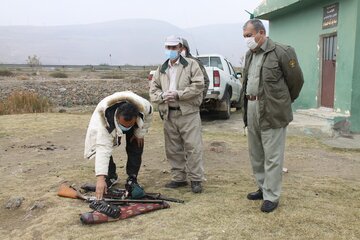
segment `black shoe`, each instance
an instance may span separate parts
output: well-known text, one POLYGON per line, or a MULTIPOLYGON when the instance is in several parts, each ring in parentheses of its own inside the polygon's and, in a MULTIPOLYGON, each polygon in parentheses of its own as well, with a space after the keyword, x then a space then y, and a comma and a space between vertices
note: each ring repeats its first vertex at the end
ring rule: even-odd
POLYGON ((129 176, 126 181, 125 185, 125 189, 129 192, 131 193, 132 190, 134 185, 138 185, 137 179, 136 175, 129 175, 129 176))
POLYGON ((278 202, 272 202, 268 200, 265 200, 262 205, 261 207, 261 211, 264 212, 269 213, 273 211, 277 208, 278 204, 278 202))
POLYGON ((255 192, 252 192, 247 195, 247 199, 252 200, 262 200, 263 198, 263 191, 262 193, 261 189, 259 189, 255 192))
POLYGON ((165 185, 166 188, 175 188, 187 186, 189 184, 185 181, 178 182, 172 181, 166 184, 165 185))
POLYGON ((106 176, 105 180, 108 188, 110 188, 118 182, 118 175, 115 173, 107 176, 106 176))
POLYGON ((137 184, 138 183, 137 180, 137 176, 135 175, 129 175, 126 181, 126 183, 131 185, 132 184, 137 184))
POLYGON ((201 181, 191 181, 191 188, 193 193, 201 193, 203 189, 202 188, 201 181))

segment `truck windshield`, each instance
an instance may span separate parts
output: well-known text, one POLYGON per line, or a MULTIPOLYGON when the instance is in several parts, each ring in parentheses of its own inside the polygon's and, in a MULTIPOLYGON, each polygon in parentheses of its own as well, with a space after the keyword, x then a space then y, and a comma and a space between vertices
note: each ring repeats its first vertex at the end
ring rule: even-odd
POLYGON ((220 57, 198 57, 198 58, 205 67, 216 67, 222 70, 224 70, 221 61, 220 57))

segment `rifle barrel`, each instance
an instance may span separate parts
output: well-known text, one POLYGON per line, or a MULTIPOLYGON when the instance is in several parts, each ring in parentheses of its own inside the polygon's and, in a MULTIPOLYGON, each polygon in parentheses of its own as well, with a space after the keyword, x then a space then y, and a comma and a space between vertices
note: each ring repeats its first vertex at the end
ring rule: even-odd
MULTIPOLYGON (((144 199, 120 199, 104 198, 103 200, 107 202, 115 204, 117 203, 121 204, 119 203, 157 203, 161 204, 164 203, 164 200, 160 200, 144 199)), ((96 197, 89 197, 85 200, 89 202, 93 201, 95 201, 97 200, 96 197)))

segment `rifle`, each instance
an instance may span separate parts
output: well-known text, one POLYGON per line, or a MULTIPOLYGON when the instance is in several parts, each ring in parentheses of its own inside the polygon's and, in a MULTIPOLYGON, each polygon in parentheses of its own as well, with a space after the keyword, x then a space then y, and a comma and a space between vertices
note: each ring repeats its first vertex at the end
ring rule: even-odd
MULTIPOLYGON (((172 198, 164 196, 160 193, 145 193, 145 197, 143 198, 148 198, 154 200, 160 200, 178 203, 185 203, 185 201, 180 199, 172 198)), ((112 188, 108 188, 107 193, 108 194, 104 194, 105 197, 114 198, 123 198, 126 192, 126 190, 124 189, 115 188, 111 187, 112 188)), ((94 184, 86 183, 81 186, 82 189, 86 191, 94 192, 96 191, 96 187, 94 184)))
MULTIPOLYGON (((69 198, 85 200, 87 202, 92 202, 97 200, 96 197, 83 195, 80 191, 71 186, 66 185, 68 184, 63 183, 59 188, 58 192, 58 196, 69 198)), ((104 198, 103 200, 107 202, 111 203, 115 205, 122 205, 130 203, 154 203, 163 204, 165 200, 153 199, 129 199, 109 198, 104 198)))

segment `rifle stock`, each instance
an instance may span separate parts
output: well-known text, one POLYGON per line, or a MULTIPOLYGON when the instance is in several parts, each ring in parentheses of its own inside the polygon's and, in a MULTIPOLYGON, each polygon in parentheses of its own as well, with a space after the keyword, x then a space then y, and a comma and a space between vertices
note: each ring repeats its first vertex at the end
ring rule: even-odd
POLYGON ((72 187, 67 185, 67 184, 64 183, 60 185, 58 192, 58 196, 63 197, 77 199, 88 200, 88 198, 80 193, 79 191, 72 187))

